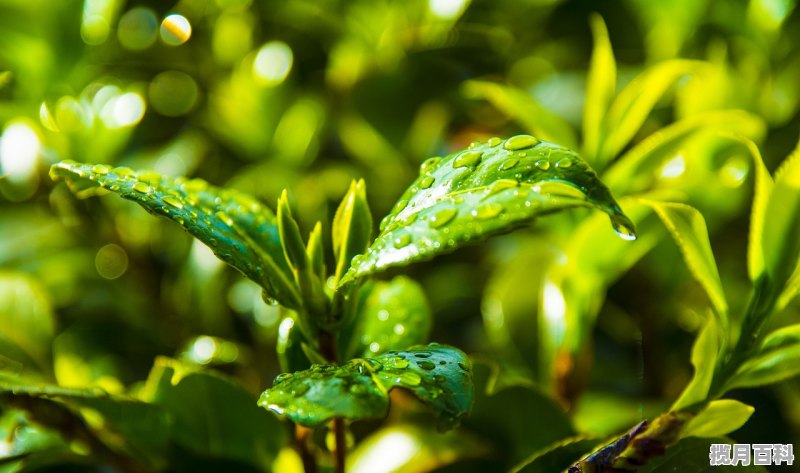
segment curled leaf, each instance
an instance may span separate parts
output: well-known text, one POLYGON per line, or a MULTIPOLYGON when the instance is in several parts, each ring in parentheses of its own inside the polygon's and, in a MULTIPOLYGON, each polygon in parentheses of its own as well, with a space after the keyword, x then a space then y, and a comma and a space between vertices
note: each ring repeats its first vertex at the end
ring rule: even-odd
POLYGON ((65 161, 54 165, 51 169, 51 178, 64 179, 79 197, 97 194, 99 189, 105 189, 137 203, 151 213, 164 216, 178 223, 189 233, 210 247, 219 258, 237 269, 264 288, 268 295, 288 307, 295 308, 300 306, 299 297, 291 281, 291 273, 284 258, 274 214, 252 197, 234 190, 217 188, 200 179, 172 178, 163 177, 153 172, 137 172, 125 167, 112 167, 100 164, 94 165, 65 161))
POLYGON ((504 140, 493 138, 484 143, 475 143, 468 149, 452 154, 445 158, 431 158, 421 165, 420 175, 381 224, 381 232, 365 254, 354 258, 350 271, 340 283, 340 287, 355 279, 390 267, 431 258, 436 255, 451 251, 465 244, 530 223, 536 217, 570 207, 595 207, 608 214, 616 231, 625 239, 636 238, 633 225, 595 173, 574 151, 527 135, 520 135, 504 140))

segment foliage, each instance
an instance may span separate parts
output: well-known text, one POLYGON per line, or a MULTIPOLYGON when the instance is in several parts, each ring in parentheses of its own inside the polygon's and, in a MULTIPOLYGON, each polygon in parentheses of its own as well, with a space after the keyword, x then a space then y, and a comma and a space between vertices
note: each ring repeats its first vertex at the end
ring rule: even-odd
POLYGON ((800 284, 798 145, 800 44, 796 1, 726 0, 597 3, 575 0, 483 1, 177 1, 73 0, 58 2, 0 0, 0 391, 0 471, 387 471, 630 471, 706 471, 709 443, 798 443, 800 331, 796 298, 800 284))

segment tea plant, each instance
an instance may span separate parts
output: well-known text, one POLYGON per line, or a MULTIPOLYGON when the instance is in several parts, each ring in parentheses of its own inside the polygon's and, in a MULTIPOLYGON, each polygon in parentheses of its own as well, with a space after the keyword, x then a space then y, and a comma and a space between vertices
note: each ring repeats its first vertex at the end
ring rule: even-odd
POLYGON ((217 256, 263 287, 265 298, 291 311, 282 325, 278 349, 285 370, 261 396, 258 404, 299 425, 296 433, 307 472, 316 469, 304 429, 331 424, 334 438, 333 456, 337 471, 344 471, 347 422, 386 416, 390 391, 397 387, 410 391, 437 414, 439 429, 451 429, 469 412, 473 395, 470 359, 458 349, 434 343, 419 346, 426 336, 427 315, 419 288, 409 280, 397 278, 388 283, 364 283, 365 278, 388 268, 434 257, 474 241, 527 224, 538 217, 571 207, 594 207, 608 214, 614 229, 625 239, 635 239, 634 227, 588 165, 571 150, 524 134, 504 140, 494 138, 443 158, 433 157, 421 165, 419 176, 381 223, 379 234, 370 245, 372 222, 363 181, 354 182, 335 214, 331 231, 336 268, 327 275, 320 222, 316 225, 305 242, 291 210, 287 192, 282 193, 275 214, 254 199, 233 190, 216 188, 198 179, 168 178, 149 172, 64 161, 52 168, 53 178, 64 179, 80 197, 108 190, 141 205, 148 211, 172 219, 210 247, 217 256))

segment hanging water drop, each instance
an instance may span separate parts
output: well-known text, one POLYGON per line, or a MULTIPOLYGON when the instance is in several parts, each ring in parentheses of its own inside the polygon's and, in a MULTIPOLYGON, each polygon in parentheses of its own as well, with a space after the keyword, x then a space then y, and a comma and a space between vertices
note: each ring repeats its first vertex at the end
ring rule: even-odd
POLYGON ((637 239, 635 227, 628 217, 620 212, 618 212, 610 217, 611 223, 614 230, 619 236, 625 240, 631 241, 637 239))
POLYGON ((457 213, 457 208, 450 207, 440 210, 432 215, 429 220, 429 225, 433 228, 437 228, 441 227, 445 225, 449 222, 455 217, 457 213))
POLYGON ((477 165, 480 161, 482 157, 483 153, 480 151, 464 151, 456 157, 453 163, 453 168, 470 167, 477 165))
POLYGON ((537 138, 529 135, 519 135, 508 138, 502 147, 507 150, 514 151, 529 148, 534 146, 540 142, 537 138))

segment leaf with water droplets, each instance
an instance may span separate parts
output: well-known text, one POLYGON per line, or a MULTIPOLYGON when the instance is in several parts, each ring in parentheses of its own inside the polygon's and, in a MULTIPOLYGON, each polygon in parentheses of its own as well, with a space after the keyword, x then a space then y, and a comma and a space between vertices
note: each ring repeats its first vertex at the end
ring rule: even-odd
POLYGON ((388 392, 395 388, 411 390, 422 402, 430 406, 437 413, 440 429, 452 428, 469 412, 473 394, 471 364, 466 355, 458 349, 437 344, 430 344, 426 346, 416 346, 404 351, 393 351, 371 358, 354 359, 343 365, 314 365, 309 369, 294 373, 285 373, 276 377, 272 387, 266 390, 259 399, 259 405, 291 420, 296 423, 311 427, 319 426, 337 417, 352 420, 380 418, 386 415, 389 403, 388 392))
POLYGON ((346 348, 341 359, 348 359, 359 356, 371 357, 390 350, 396 350, 425 342, 429 334, 432 322, 431 311, 422 287, 416 282, 404 276, 398 276, 388 282, 380 281, 370 281, 359 289, 351 325, 339 333, 339 346, 346 348))
POLYGON ((483 143, 474 143, 467 149, 438 160, 432 166, 424 166, 418 179, 413 183, 381 225, 381 232, 365 254, 354 258, 350 271, 341 282, 342 286, 356 279, 391 267, 427 259, 489 236, 529 224, 535 217, 572 207, 595 207, 608 214, 617 233, 628 240, 636 237, 633 225, 592 169, 573 150, 526 135, 520 135, 504 140, 493 138, 483 143))
POLYGON ((300 299, 291 281, 292 276, 283 254, 275 216, 269 209, 250 196, 234 190, 214 187, 199 179, 169 178, 150 172, 137 172, 127 168, 111 168, 107 166, 86 164, 65 161, 54 165, 51 169, 52 179, 65 179, 72 190, 80 197, 98 194, 101 189, 113 192, 144 207, 148 212, 166 217, 178 223, 189 233, 210 247, 219 258, 237 269, 264 288, 268 295, 288 307, 295 308, 300 306, 300 299))

